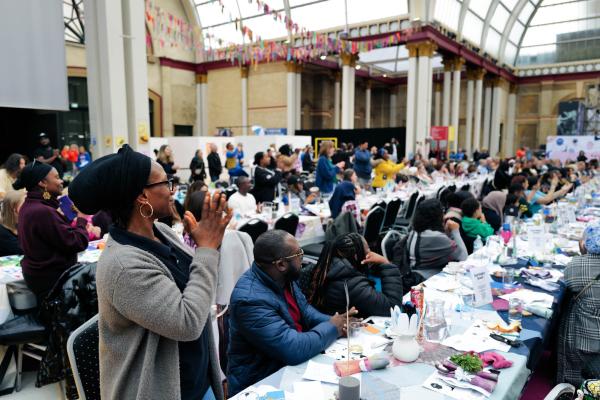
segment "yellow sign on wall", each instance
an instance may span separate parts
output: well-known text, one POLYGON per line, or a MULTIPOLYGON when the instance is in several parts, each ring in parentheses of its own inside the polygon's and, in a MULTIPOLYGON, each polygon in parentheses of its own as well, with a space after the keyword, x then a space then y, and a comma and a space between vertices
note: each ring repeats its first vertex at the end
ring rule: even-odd
POLYGON ((108 147, 112 146, 112 137, 110 136, 108 136, 104 138, 104 144, 107 148, 108 147))
POLYGON ((319 153, 319 147, 321 142, 326 141, 332 141, 334 144, 334 148, 338 148, 338 141, 337 137, 322 137, 324 138, 318 137, 320 138, 315 138, 314 153, 315 151, 315 159, 318 159, 319 153))
POLYGON ((124 143, 125 145, 126 141, 124 137, 120 136, 119 135, 116 139, 116 146, 120 148, 124 143))
POLYGON ((137 127, 138 139, 138 143, 141 144, 147 144, 149 141, 148 127, 148 123, 144 121, 140 121, 142 122, 139 122, 137 127))

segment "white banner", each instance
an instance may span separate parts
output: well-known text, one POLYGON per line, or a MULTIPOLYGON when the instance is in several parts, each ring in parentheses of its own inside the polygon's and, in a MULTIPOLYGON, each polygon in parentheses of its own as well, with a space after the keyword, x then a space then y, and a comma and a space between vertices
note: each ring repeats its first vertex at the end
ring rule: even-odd
POLYGON ((588 135, 584 136, 547 136, 546 155, 548 159, 558 159, 564 162, 567 160, 576 161, 578 155, 580 151, 583 151, 588 159, 600 159, 600 136, 588 135))

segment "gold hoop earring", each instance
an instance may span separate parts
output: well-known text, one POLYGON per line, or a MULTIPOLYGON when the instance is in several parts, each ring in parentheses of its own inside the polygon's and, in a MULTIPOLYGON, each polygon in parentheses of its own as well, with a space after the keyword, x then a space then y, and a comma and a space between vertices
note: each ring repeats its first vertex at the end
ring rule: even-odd
POLYGON ((139 207, 139 212, 142 217, 147 219, 152 218, 154 211, 152 205, 149 203, 148 202, 141 204, 139 207), (150 212, 148 215, 144 215, 143 210, 143 206, 149 206, 150 208, 150 212))
POLYGON ((44 191, 42 195, 44 200, 49 200, 51 199, 51 195, 47 190, 47 188, 44 188, 44 191))

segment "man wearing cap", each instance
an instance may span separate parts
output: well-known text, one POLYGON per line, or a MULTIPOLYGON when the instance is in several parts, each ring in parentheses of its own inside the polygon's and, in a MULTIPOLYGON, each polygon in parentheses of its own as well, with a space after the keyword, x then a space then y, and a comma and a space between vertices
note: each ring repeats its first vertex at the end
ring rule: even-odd
POLYGON ((39 136, 39 141, 40 145, 34 150, 33 157, 38 161, 48 164, 56 169, 62 179, 64 171, 64 167, 61 161, 58 149, 53 149, 50 143, 50 140, 46 133, 42 132, 39 136))

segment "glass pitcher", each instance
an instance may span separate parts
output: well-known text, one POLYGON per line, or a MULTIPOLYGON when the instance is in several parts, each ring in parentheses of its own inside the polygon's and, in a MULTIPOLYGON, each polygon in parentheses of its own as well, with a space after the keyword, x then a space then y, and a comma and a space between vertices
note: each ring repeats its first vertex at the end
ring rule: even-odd
POLYGON ((440 299, 434 299, 436 300, 426 301, 426 312, 424 322, 425 333, 427 341, 436 343, 440 343, 446 338, 447 330, 447 325, 444 313, 444 302, 440 299))

